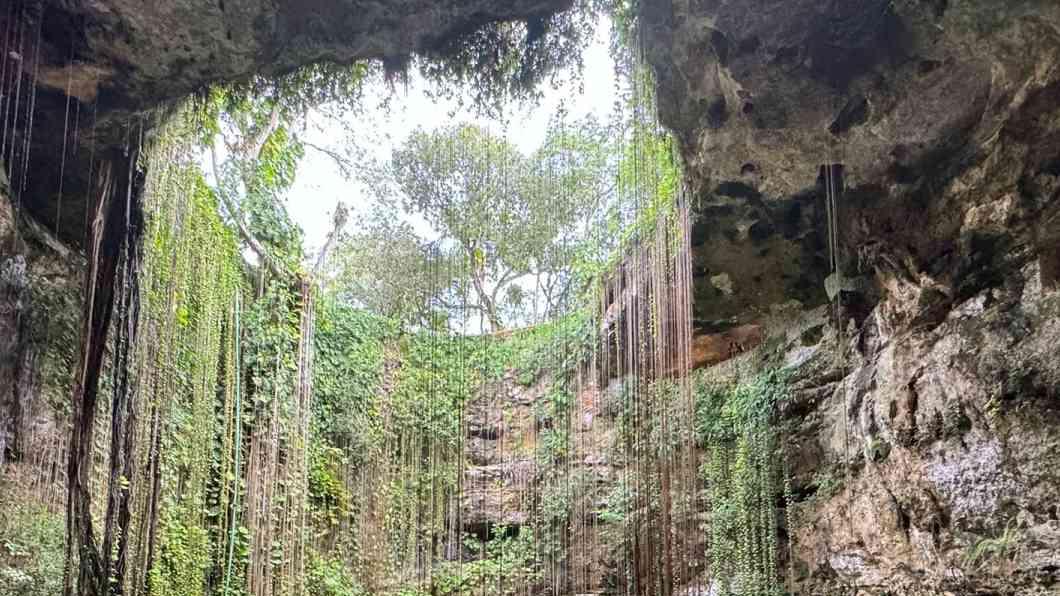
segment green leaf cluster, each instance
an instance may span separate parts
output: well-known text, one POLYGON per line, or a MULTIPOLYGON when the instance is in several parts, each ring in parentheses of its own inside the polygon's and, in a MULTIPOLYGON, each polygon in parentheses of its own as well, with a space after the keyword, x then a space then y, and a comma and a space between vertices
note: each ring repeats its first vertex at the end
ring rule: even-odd
POLYGON ((778 553, 778 512, 776 506, 778 497, 790 494, 779 455, 780 447, 772 421, 775 404, 786 395, 787 370, 770 371, 733 383, 720 383, 700 376, 696 385, 697 401, 696 432, 708 453, 705 471, 710 503, 710 536, 709 559, 711 575, 718 580, 723 594, 747 594, 778 595, 782 593, 777 567, 778 553))
POLYGON ((48 596, 61 593, 64 556, 64 521, 61 513, 52 511, 41 505, 26 503, 26 496, 16 494, 13 483, 0 492, 3 503, 19 505, 0 508, 0 596, 48 596))
POLYGON ((431 593, 446 596, 474 596, 487 589, 492 594, 508 596, 524 593, 527 587, 534 585, 544 576, 536 558, 537 548, 534 531, 529 528, 523 528, 511 536, 507 526, 497 526, 492 528, 490 539, 483 544, 478 538, 466 537, 465 543, 471 552, 469 560, 459 563, 446 563, 436 567, 431 578, 431 593))

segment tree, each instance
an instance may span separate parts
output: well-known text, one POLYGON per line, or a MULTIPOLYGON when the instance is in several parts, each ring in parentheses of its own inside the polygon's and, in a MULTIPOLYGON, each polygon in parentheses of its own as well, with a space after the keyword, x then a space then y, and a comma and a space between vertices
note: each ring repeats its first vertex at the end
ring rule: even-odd
POLYGON ((452 270, 415 231, 411 225, 379 208, 358 222, 355 232, 344 239, 337 249, 332 267, 335 292, 342 301, 364 308, 389 319, 415 325, 428 325, 435 319, 442 299, 443 290, 452 287, 452 270))
POLYGON ((608 151, 604 130, 589 119, 569 128, 555 119, 544 145, 530 156, 523 155, 511 142, 477 125, 454 125, 430 132, 417 130, 400 149, 394 152, 390 166, 405 212, 426 221, 438 235, 440 249, 460 264, 449 295, 473 297, 467 306, 484 317, 493 331, 503 329, 508 321, 526 314, 528 299, 544 300, 546 313, 554 311, 568 296, 574 250, 588 232, 588 220, 606 199, 608 151))
POLYGON ((209 123, 207 144, 209 148, 216 192, 243 240, 278 277, 287 277, 300 266, 302 233, 290 220, 282 203, 282 195, 293 183, 298 163, 304 154, 304 148, 291 130, 290 119, 297 115, 289 113, 282 102, 274 98, 247 97, 240 94, 217 90, 205 106, 209 123), (224 159, 219 159, 218 145, 224 148, 224 159))
POLYGON ((536 285, 546 306, 545 316, 552 317, 557 315, 572 301, 574 285, 580 276, 581 261, 598 253, 599 240, 595 237, 614 200, 615 182, 612 172, 614 159, 611 131, 591 117, 567 123, 564 113, 559 113, 552 121, 543 144, 530 157, 534 174, 526 182, 530 201, 545 205, 546 218, 536 223, 545 227, 535 235, 549 237, 549 242, 534 255, 536 285))

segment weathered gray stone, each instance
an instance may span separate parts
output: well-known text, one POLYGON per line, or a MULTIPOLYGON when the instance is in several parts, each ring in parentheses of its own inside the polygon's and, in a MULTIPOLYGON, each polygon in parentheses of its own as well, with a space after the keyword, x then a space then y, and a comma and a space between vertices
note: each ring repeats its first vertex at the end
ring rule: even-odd
MULTIPOLYGON (((858 586, 857 594, 1040 593, 1059 584, 1056 494, 1060 494, 1060 367, 1055 356, 1060 340, 1060 297, 1056 290, 1060 237, 1060 5, 1046 0, 945 2, 872 0, 647 1, 642 5, 645 53, 656 74, 660 117, 678 137, 692 193, 700 200, 693 236, 697 272, 696 321, 764 322, 762 313, 795 297, 806 310, 837 297, 843 304, 839 336, 833 305, 816 322, 827 326, 817 334, 779 332, 788 346, 782 360, 797 370, 793 396, 780 407, 799 494, 812 493, 814 475, 831 473, 840 487, 835 494, 812 496, 798 506, 801 519, 794 548, 802 593, 835 593, 842 586, 858 586), (839 273, 830 281, 823 165, 842 164, 843 193, 838 197, 839 273), (994 555, 974 562, 969 555, 985 544, 994 555), (722 274, 731 279, 731 295, 714 287, 722 274), (854 277, 870 281, 851 288, 841 282, 854 277)), ((763 322, 775 337, 779 326, 763 322)))

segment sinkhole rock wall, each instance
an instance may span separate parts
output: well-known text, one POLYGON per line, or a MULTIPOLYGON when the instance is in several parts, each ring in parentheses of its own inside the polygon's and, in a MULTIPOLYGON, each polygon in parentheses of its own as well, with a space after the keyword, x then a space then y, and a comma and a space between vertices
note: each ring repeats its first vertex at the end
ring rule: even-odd
POLYGON ((45 452, 53 458, 54 440, 66 433, 64 416, 55 414, 66 410, 69 399, 69 375, 75 356, 81 297, 79 273, 84 261, 32 220, 11 199, 4 170, 0 166, 0 464, 10 460, 32 460, 38 464, 52 463, 43 459, 45 452))
MULTIPOLYGON (((696 325, 719 340, 703 340, 704 364, 727 358, 736 344, 758 343, 762 334, 781 338, 786 361, 797 368, 792 397, 780 409, 798 502, 791 566, 802 593, 929 594, 1041 593, 1060 583, 1060 137, 1060 5, 1053 0, 641 0, 643 46, 657 77, 660 118, 678 137, 698 210, 695 231, 696 325), (838 163, 844 189, 838 200, 839 271, 830 275, 823 167, 838 163), (830 294, 841 298, 840 320, 827 305, 830 294)), ((91 157, 121 159, 131 115, 163 104, 212 82, 246 79, 253 73, 277 74, 318 59, 400 58, 492 20, 528 18, 570 5, 565 0, 324 0, 272 3, 251 0, 140 2, 121 0, 44 1, 40 47, 21 56, 38 81, 28 184, 20 206, 51 228, 59 212, 66 243, 81 242, 91 157), (66 90, 88 118, 80 122, 83 147, 66 169, 64 208, 56 210, 66 90)), ((15 418, 32 412, 19 382, 40 382, 22 374, 34 353, 23 318, 35 270, 43 286, 85 266, 42 240, 11 239, 17 211, 0 201, 0 389, 0 433, 9 453, 17 443, 15 418)), ((519 523, 523 514, 502 493, 483 493, 465 506, 488 522, 519 523)), ((487 479, 503 461, 492 450, 501 433, 482 428, 478 467, 487 479)), ((613 473, 592 448, 580 461, 602 477, 613 473)), ((521 454, 507 463, 500 484, 520 479, 521 454)), ((7 28, 14 12, 4 8, 0 25, 7 28)))
MULTIPOLYGON (((29 166, 31 172, 25 194, 29 211, 51 229, 61 217, 60 233, 66 242, 81 243, 86 193, 91 181, 91 159, 123 161, 127 146, 143 134, 149 135, 152 122, 147 113, 216 83, 245 82, 257 75, 272 77, 288 74, 302 66, 320 62, 346 64, 365 59, 379 59, 400 69, 414 53, 447 54, 450 45, 493 21, 537 21, 569 7, 572 0, 301 0, 294 2, 271 2, 260 0, 175 0, 143 2, 136 0, 12 0, 0 8, 0 40, 36 85, 29 166), (62 163, 64 131, 69 129, 79 148, 69 150, 71 163, 62 163), (60 170, 64 171, 64 184, 59 186, 60 170)), ((26 131, 13 130, 20 140, 26 131)))
POLYGON ((660 118, 677 134, 701 217, 695 229, 697 326, 716 332, 751 323, 765 323, 773 335, 787 336, 786 361, 798 368, 792 399, 781 408, 798 499, 793 572, 807 593, 925 594, 1034 593, 1054 589, 1060 579, 1060 358, 1060 5, 1049 0, 644 0, 644 50, 657 75, 660 118), (838 272, 830 272, 825 173, 842 179, 838 205, 838 272), (820 323, 793 330, 780 322, 813 320, 820 323), (837 294, 842 314, 821 307, 837 294))

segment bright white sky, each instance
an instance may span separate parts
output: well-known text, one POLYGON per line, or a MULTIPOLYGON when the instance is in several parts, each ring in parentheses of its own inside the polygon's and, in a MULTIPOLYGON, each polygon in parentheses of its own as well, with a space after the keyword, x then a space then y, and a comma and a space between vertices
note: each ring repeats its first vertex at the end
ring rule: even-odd
MULTIPOLYGON (((516 109, 508 116, 509 124, 504 132, 525 154, 537 148, 543 140, 550 117, 563 105, 573 119, 594 113, 602 122, 610 117, 617 97, 614 66, 609 47, 610 23, 602 20, 593 42, 585 53, 581 90, 567 79, 556 89, 546 88, 540 104, 516 109)), ((379 160, 386 160, 418 126, 429 130, 455 122, 475 122, 501 133, 503 126, 496 121, 488 120, 452 102, 435 100, 427 96, 425 83, 412 73, 407 89, 399 89, 390 99, 389 110, 374 107, 391 94, 385 89, 370 89, 365 93, 365 113, 350 117, 350 126, 366 128, 361 144, 373 151, 379 160)), ((332 159, 313 149, 307 149, 287 201, 289 214, 305 233, 305 249, 312 256, 323 243, 331 226, 331 215, 339 202, 345 203, 354 211, 370 202, 369 191, 359 182, 346 180, 332 159)), ((341 152, 346 132, 329 129, 322 116, 311 117, 304 137, 308 142, 341 152)))

